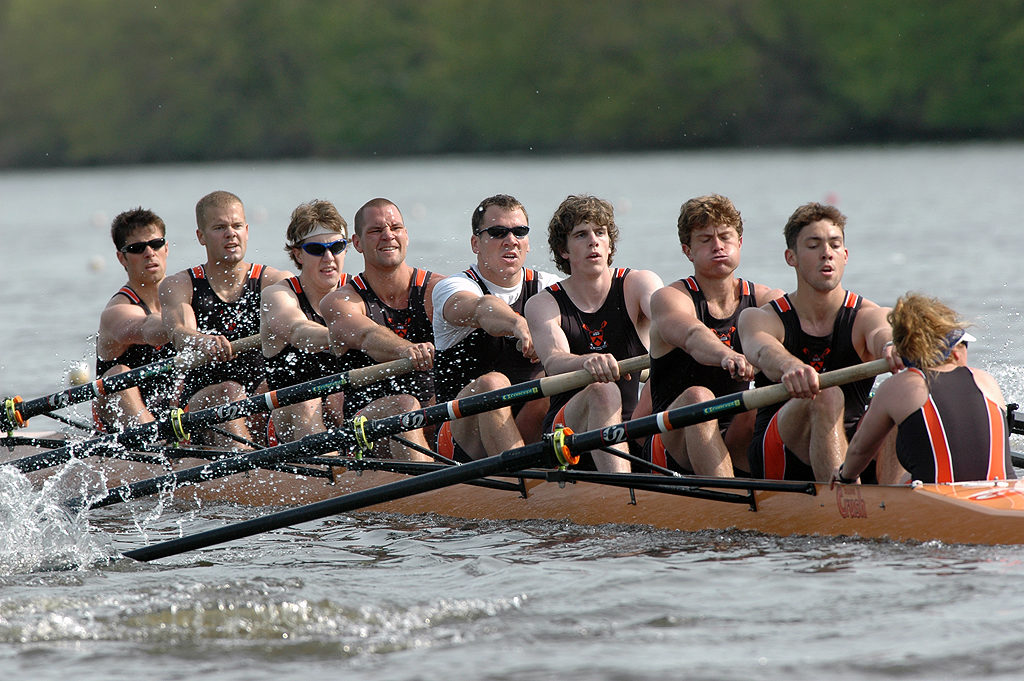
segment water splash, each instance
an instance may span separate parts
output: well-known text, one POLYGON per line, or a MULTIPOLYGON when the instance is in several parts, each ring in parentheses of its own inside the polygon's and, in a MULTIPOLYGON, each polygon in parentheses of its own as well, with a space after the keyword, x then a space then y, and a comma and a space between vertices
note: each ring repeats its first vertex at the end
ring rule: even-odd
POLYGON ((82 511, 70 512, 65 504, 70 499, 90 496, 107 487, 103 476, 82 462, 72 461, 63 466, 38 487, 29 478, 11 467, 0 467, 0 551, 0 575, 81 568, 105 562, 116 554, 103 534, 92 531, 82 511))

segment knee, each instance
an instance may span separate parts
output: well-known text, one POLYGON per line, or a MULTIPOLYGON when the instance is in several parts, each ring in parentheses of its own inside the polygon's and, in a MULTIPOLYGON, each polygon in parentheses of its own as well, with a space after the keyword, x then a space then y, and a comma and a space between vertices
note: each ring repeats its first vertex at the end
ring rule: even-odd
POLYGON ((621 398, 621 394, 616 383, 593 383, 585 388, 580 394, 580 399, 584 400, 590 409, 598 408, 606 411, 621 410, 622 406, 621 398))
POLYGON ((479 377, 467 385, 465 389, 460 394, 461 397, 465 394, 477 394, 502 389, 510 386, 511 384, 508 378, 503 374, 499 372, 490 372, 479 377))
POLYGON ((843 413, 845 406, 845 397, 840 387, 834 386, 823 390, 812 400, 811 404, 812 414, 823 417, 831 418, 835 418, 843 413))
POLYGON ((714 392, 703 386, 691 386, 684 391, 672 404, 672 408, 686 406, 714 399, 715 397, 714 392))

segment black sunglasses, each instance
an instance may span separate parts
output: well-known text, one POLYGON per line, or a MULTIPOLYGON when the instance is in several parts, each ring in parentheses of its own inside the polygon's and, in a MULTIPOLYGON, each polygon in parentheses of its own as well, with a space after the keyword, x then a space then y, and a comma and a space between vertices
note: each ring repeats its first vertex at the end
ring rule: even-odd
POLYGON ((509 227, 494 226, 480 229, 474 233, 478 236, 485 231, 491 238, 498 239, 504 239, 510 232, 518 239, 522 239, 528 235, 530 228, 529 226, 519 226, 509 227))
POLYGON ((347 239, 340 239, 329 243, 312 242, 303 244, 299 247, 307 253, 315 257, 321 257, 328 249, 334 255, 338 255, 346 250, 348 243, 347 239))
POLYGON ((166 243, 166 239, 162 237, 146 241, 142 241, 124 245, 120 250, 121 253, 143 254, 147 247, 151 248, 156 251, 164 247, 166 243))

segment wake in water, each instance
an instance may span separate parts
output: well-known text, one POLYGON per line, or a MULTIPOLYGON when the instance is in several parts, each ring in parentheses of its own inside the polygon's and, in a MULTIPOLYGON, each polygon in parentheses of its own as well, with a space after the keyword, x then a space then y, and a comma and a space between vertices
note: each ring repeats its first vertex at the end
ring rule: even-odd
POLYGON ((0 467, 0 551, 0 575, 82 568, 105 562, 117 555, 104 535, 93 531, 86 519, 84 511, 69 511, 65 503, 72 498, 88 498, 107 488, 103 476, 82 462, 73 460, 61 467, 59 471, 45 480, 38 489, 26 476, 11 467, 0 467))

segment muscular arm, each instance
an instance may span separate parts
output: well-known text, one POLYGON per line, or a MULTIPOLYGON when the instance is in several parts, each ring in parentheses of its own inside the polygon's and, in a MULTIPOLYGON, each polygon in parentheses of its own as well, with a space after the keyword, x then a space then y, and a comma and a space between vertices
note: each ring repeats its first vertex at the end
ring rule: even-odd
POLYGON ((590 353, 583 355, 572 354, 565 331, 561 328, 559 307, 553 296, 545 290, 533 297, 526 303, 525 314, 538 356, 549 376, 585 369, 599 381, 604 382, 617 380, 619 375, 617 360, 610 353, 590 353))
POLYGON ((290 288, 283 284, 266 287, 261 294, 262 304, 260 322, 260 331, 264 354, 272 357, 288 343, 302 351, 312 353, 330 350, 329 336, 327 327, 308 319, 300 307, 298 298, 290 288))
POLYGON ((892 330, 887 318, 890 308, 882 307, 865 299, 854 323, 853 336, 855 347, 863 360, 867 361, 880 358, 886 358, 892 373, 896 373, 904 368, 902 358, 896 353, 892 344, 892 330))
POLYGON ((532 359, 537 357, 534 347, 534 342, 526 319, 518 314, 505 302, 493 295, 476 295, 467 291, 459 291, 450 296, 444 303, 443 316, 448 323, 457 326, 480 328, 490 335, 498 337, 512 336, 518 339, 523 355, 532 359))
POLYGON ((330 294, 321 301, 321 312, 327 323, 331 350, 337 355, 342 355, 350 350, 360 350, 379 363, 407 357, 412 359, 416 370, 429 370, 433 365, 434 350, 432 343, 412 343, 400 337, 390 329, 377 323, 366 316, 363 300, 348 286, 330 294))
POLYGON ((165 278, 160 285, 159 292, 161 303, 162 321, 169 339, 177 350, 182 351, 190 350, 198 352, 215 360, 227 360, 234 357, 230 342, 225 336, 200 333, 197 326, 196 316, 192 307, 192 284, 187 272, 181 272, 165 278))
POLYGON ((743 355, 736 352, 722 342, 716 333, 699 319, 690 295, 675 285, 670 285, 656 291, 651 298, 652 318, 657 331, 652 333, 651 354, 660 357, 677 347, 683 349, 698 363, 709 366, 720 366, 733 376, 747 381, 752 380, 756 370, 753 364, 743 355))
POLYGON ((792 397, 803 398, 812 397, 820 391, 817 371, 786 350, 783 344, 785 330, 777 315, 766 307, 746 308, 741 313, 738 324, 738 330, 745 356, 771 380, 785 385, 792 397))
POLYGON ((169 342, 169 337, 163 324, 162 315, 158 313, 146 314, 141 306, 133 304, 126 300, 122 302, 117 299, 124 297, 118 296, 109 303, 102 313, 97 341, 97 353, 100 359, 109 360, 118 356, 131 345, 146 345, 159 346, 169 342))

